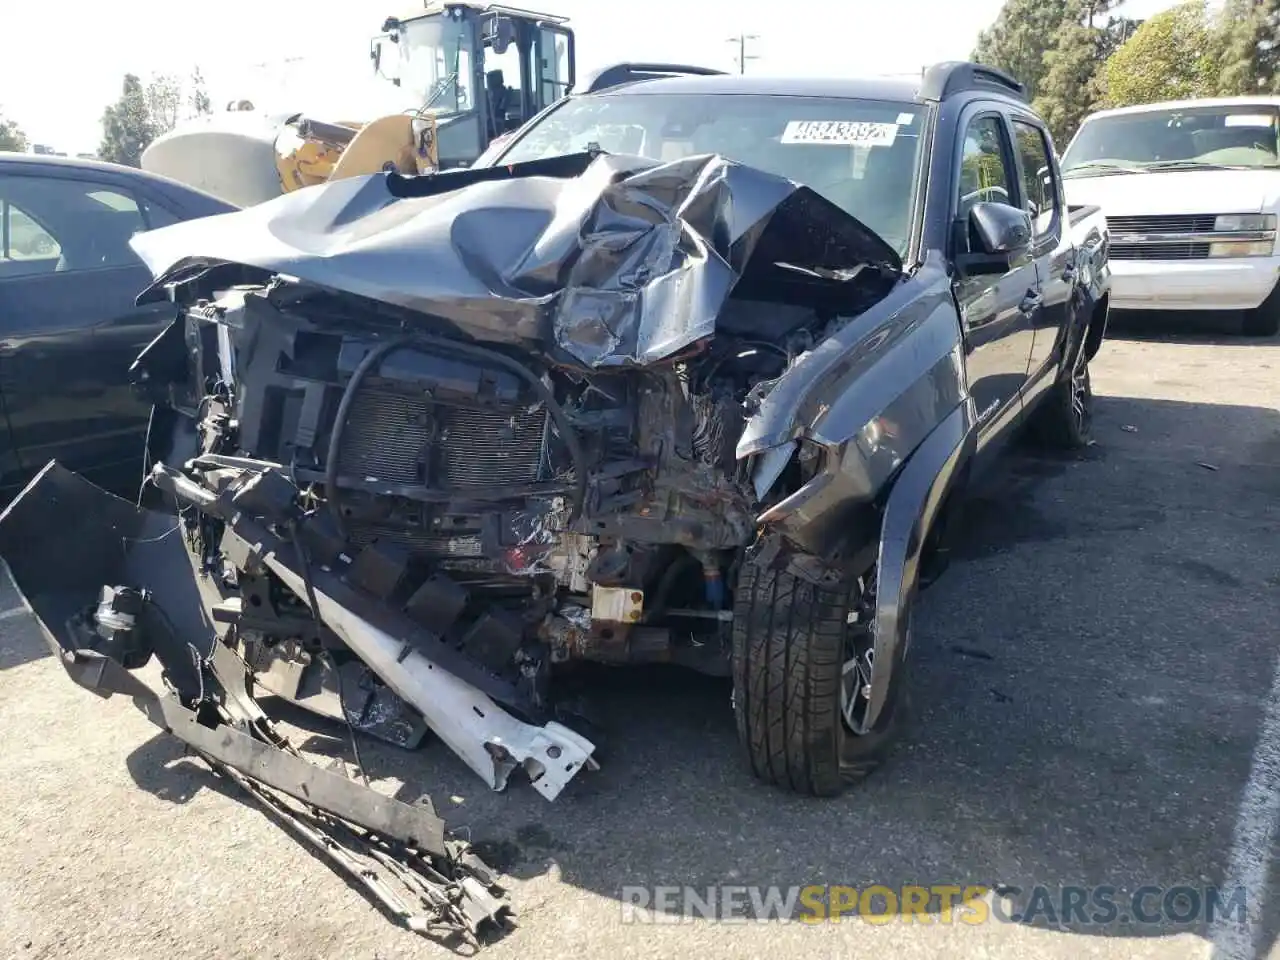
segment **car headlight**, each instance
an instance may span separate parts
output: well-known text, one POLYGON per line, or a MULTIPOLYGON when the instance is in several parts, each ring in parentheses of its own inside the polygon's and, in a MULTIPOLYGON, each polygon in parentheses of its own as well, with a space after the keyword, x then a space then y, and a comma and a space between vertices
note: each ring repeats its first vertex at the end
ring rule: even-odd
POLYGON ((1264 241, 1230 241, 1214 242, 1209 245, 1209 258, 1225 258, 1271 256, 1274 245, 1273 239, 1264 241))
POLYGON ((1214 225, 1215 232, 1242 232, 1275 231, 1277 218, 1275 214, 1239 214, 1221 215, 1216 218, 1214 225))

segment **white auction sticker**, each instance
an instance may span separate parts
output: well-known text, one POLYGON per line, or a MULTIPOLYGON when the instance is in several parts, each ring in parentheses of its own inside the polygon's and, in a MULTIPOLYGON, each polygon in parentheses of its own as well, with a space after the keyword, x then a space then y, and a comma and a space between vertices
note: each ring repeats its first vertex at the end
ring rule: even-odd
POLYGON ((1269 115, 1239 114, 1229 114, 1224 117, 1224 127, 1270 127, 1273 122, 1273 116, 1269 115))
POLYGON ((815 143, 841 145, 876 146, 891 146, 895 141, 899 127, 896 123, 847 121, 791 121, 787 125, 780 141, 785 144, 815 143))

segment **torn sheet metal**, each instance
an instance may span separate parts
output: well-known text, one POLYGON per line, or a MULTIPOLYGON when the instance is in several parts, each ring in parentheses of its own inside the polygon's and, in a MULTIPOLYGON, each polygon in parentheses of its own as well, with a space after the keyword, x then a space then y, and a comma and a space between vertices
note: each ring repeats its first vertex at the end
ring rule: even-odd
POLYGON ((410 805, 310 763, 276 730, 246 688, 247 665, 215 635, 176 518, 134 507, 51 461, 0 515, 0 559, 38 623, 50 650, 75 682, 100 696, 127 695, 152 722, 188 745, 217 772, 235 782, 297 836, 410 929, 432 936, 460 936, 473 944, 482 924, 504 924, 510 910, 495 886, 493 873, 462 843, 451 838, 429 804, 410 805), (115 638, 84 629, 84 620, 103 621, 103 584, 134 583, 145 592, 146 617, 107 617, 110 631, 117 632, 149 623, 143 650, 135 643, 129 650, 159 659, 168 693, 155 690, 110 655, 115 638))
MULTIPOLYGON (((273 466, 257 474, 247 470, 227 488, 232 492, 230 501, 180 473, 159 464, 153 469, 152 482, 179 502, 227 524, 222 549, 256 557, 284 586, 313 605, 315 615, 396 694, 420 712, 429 727, 494 790, 504 790, 513 770, 523 768, 537 791, 553 801, 576 774, 593 766, 594 743, 555 721, 540 725, 526 724, 502 709, 481 689, 445 668, 441 654, 449 648, 437 638, 423 645, 437 655, 429 657, 410 638, 409 623, 398 613, 376 602, 359 603, 360 596, 335 568, 300 563, 299 553, 273 534, 271 527, 288 525, 284 515, 273 517, 274 524, 258 522, 250 515, 262 509, 244 505, 254 488, 274 477, 287 491, 293 488, 273 466), (379 610, 382 616, 362 615, 372 610, 379 610)), ((339 558, 337 562, 346 574, 358 563, 363 551, 352 560, 339 558)))
MULTIPOLYGON (((198 264, 238 263, 423 314, 408 319, 425 330, 453 327, 479 340, 536 346, 590 367, 646 365, 668 358, 713 333, 729 294, 749 270, 755 280, 782 272, 781 265, 838 275, 863 265, 899 273, 899 255, 870 229, 813 191, 784 178, 709 154, 661 164, 645 158, 582 154, 499 168, 449 172, 420 177, 380 174, 322 184, 237 212, 139 234, 130 242, 158 279, 173 279, 198 264)), ((792 285, 786 299, 793 304, 815 294, 792 285)), ((816 284, 828 296, 838 279, 816 284)))
MULTIPOLYGON (((329 596, 322 582, 313 589, 321 617, 369 667, 375 671, 398 695, 421 711, 430 728, 494 790, 504 790, 511 772, 522 766, 536 790, 549 800, 555 799, 575 774, 590 765, 594 744, 558 722, 535 726, 518 721, 480 691, 432 663, 419 652, 348 610, 329 596)), ((300 593, 306 589, 301 577, 274 552, 264 560, 285 585, 300 593)))

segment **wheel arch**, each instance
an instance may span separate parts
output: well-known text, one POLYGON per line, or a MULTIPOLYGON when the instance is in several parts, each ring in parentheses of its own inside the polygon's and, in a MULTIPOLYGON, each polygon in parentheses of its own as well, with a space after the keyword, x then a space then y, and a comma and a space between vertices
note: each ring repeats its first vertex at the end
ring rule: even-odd
POLYGON ((884 506, 876 565, 876 595, 873 620, 874 654, 869 702, 863 720, 864 730, 872 730, 889 700, 893 676, 907 651, 910 610, 920 585, 921 564, 932 527, 955 502, 953 496, 965 481, 976 447, 976 417, 972 398, 967 398, 930 433, 904 465, 889 490, 884 506))
POLYGON ((1105 336, 1109 318, 1109 309, 1110 291, 1106 291, 1093 303, 1083 341, 1084 359, 1086 363, 1092 360, 1099 351, 1105 336))

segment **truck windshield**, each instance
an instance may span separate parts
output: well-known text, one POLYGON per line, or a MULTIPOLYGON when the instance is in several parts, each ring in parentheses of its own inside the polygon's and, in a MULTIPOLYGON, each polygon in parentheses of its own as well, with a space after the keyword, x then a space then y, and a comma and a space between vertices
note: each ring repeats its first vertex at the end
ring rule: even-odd
POLYGON ((906 251, 921 153, 921 133, 925 120, 925 107, 917 103, 850 99, 744 95, 646 94, 610 94, 568 100, 535 125, 499 158, 502 163, 515 163, 582 151, 594 145, 610 153, 638 155, 666 162, 697 154, 715 154, 805 184, 857 218, 903 255, 906 251))
POLYGON ((1268 103, 1200 106, 1148 111, 1099 117, 1086 121, 1061 161, 1065 177, 1162 170, 1231 169, 1272 169, 1280 167, 1280 126, 1277 107, 1268 103))
POLYGON ((409 20, 402 25, 398 48, 397 76, 402 89, 418 107, 429 108, 432 113, 444 115, 466 111, 472 107, 471 89, 472 67, 471 62, 472 24, 465 20, 451 20, 439 15, 409 20))

